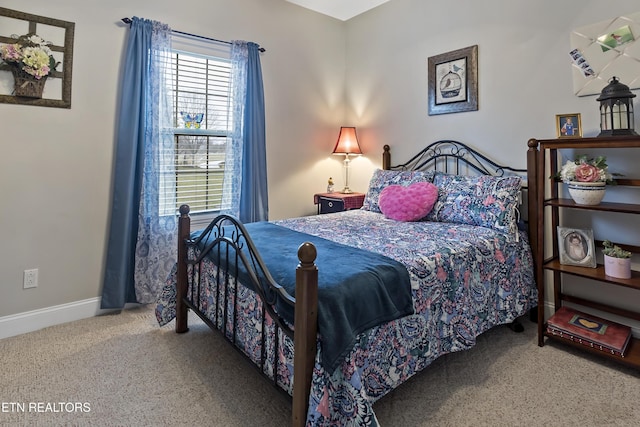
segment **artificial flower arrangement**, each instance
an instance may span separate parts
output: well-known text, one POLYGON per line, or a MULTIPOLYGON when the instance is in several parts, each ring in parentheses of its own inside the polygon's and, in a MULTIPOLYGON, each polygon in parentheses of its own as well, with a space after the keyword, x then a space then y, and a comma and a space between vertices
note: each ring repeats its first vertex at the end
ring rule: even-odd
POLYGON ((556 179, 561 180, 566 183, 569 182, 604 182, 608 184, 616 184, 612 174, 608 170, 608 166, 606 163, 606 157, 600 156, 593 158, 589 158, 585 155, 579 155, 574 161, 568 160, 562 167, 556 179))
POLYGON ((11 67, 30 75, 39 80, 50 75, 51 72, 56 70, 58 63, 52 55, 49 46, 50 43, 45 41, 41 37, 34 33, 30 33, 22 36, 11 35, 18 40, 14 43, 0 45, 0 58, 11 67))

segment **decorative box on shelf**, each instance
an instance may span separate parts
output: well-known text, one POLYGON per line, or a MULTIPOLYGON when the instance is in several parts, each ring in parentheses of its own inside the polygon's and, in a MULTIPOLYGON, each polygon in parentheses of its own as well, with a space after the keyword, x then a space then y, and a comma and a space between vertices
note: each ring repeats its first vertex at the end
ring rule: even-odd
POLYGON ((623 357, 625 355, 631 336, 631 327, 623 325, 578 311, 565 306, 563 306, 548 320, 547 329, 548 333, 558 337, 582 344, 586 346, 623 357))
POLYGON ((314 202, 318 207, 318 214, 324 214, 345 211, 345 210, 358 209, 363 205, 365 194, 363 193, 344 193, 335 192, 331 193, 318 193, 314 195, 314 202))

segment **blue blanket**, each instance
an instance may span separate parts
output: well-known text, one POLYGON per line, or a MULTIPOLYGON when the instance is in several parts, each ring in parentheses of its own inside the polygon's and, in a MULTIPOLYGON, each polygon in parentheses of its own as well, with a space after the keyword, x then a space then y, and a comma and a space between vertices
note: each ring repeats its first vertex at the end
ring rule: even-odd
MULTIPOLYGON (((319 272, 318 307, 318 325, 322 346, 323 365, 328 372, 333 372, 354 345, 357 335, 372 327, 413 313, 413 306, 409 274, 402 264, 385 256, 344 245, 267 222, 257 222, 244 225, 274 279, 295 297, 295 271, 298 264, 297 251, 299 245, 307 241, 313 243, 317 249, 316 264, 319 272)), ((278 312, 289 324, 294 324, 294 309, 282 303, 277 305, 278 312)), ((249 285, 248 277, 241 271, 239 279, 244 285, 249 285)))

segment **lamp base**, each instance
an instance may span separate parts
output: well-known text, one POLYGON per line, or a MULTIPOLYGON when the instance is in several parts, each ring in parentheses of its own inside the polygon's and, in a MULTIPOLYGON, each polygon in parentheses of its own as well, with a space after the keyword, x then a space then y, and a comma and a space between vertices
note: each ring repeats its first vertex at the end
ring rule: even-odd
POLYGON ((340 193, 345 194, 350 194, 354 192, 350 189, 351 188, 346 187, 344 189, 340 191, 340 193))
POLYGON ((637 136, 638 134, 632 129, 615 129, 613 130, 605 130, 600 132, 598 136, 598 137, 611 136, 637 136))

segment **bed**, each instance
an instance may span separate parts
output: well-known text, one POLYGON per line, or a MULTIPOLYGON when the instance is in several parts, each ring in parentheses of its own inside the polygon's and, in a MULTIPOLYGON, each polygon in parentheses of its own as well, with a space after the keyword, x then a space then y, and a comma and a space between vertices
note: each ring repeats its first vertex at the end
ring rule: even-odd
POLYGON ((260 223, 242 224, 231 216, 221 215, 202 230, 191 233, 188 205, 180 208, 178 262, 165 285, 155 310, 161 326, 175 319, 176 333, 187 332, 187 310, 193 310, 211 328, 218 331, 278 389, 292 396, 292 425, 378 425, 372 404, 443 355, 473 347, 477 336, 497 325, 514 324, 538 304, 531 250, 518 210, 526 170, 501 166, 464 144, 448 140, 431 143, 405 163, 392 167, 389 146, 384 146, 383 167, 373 173, 362 209, 260 223), (412 190, 436 189, 428 214, 419 218, 401 218, 404 200, 414 200, 412 190))

